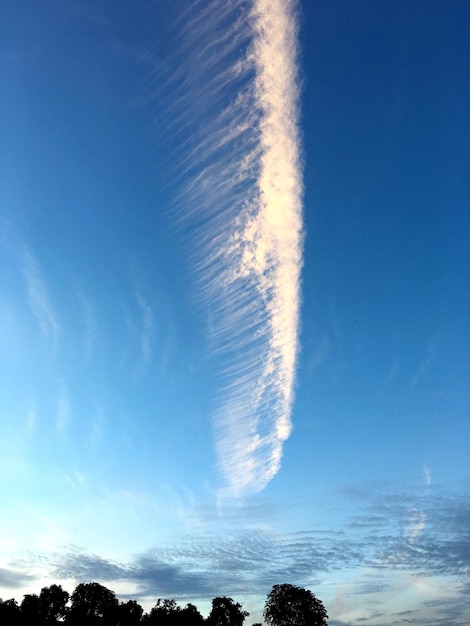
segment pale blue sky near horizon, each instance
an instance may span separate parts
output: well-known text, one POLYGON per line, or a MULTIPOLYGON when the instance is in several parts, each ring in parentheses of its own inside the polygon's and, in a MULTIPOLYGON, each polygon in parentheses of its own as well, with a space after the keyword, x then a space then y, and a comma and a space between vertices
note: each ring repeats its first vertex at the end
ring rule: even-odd
POLYGON ((292 4, 297 58, 281 46, 280 55, 291 69, 266 109, 256 83, 263 68, 256 48, 250 1, 58 1, 3 0, 0 13, 0 598, 20 597, 57 581, 70 590, 80 581, 95 580, 150 607, 159 596, 194 602, 206 614, 212 597, 230 595, 250 611, 249 623, 261 621, 264 599, 274 583, 289 582, 310 588, 324 601, 332 626, 386 626, 409 620, 427 626, 469 623, 470 511, 470 324, 470 83, 469 2, 459 1, 306 0, 292 4), (293 168, 290 178, 281 167, 272 178, 286 179, 288 202, 282 209, 294 225, 297 197, 302 197, 302 242, 282 228, 268 257, 294 274, 274 280, 275 270, 257 271, 274 234, 251 230, 244 214, 255 215, 262 168, 260 145, 293 168), (286 128, 263 127, 263 116, 279 98, 286 112, 286 128), (275 150, 289 139, 293 152, 275 150), (251 435, 255 421, 262 440, 251 435))

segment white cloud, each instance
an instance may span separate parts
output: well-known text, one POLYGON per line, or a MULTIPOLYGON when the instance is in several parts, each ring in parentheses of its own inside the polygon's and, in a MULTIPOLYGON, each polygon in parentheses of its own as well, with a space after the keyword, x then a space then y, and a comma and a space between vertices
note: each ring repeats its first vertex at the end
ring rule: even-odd
MULTIPOLYGON (((248 292, 256 297, 256 309, 247 312, 251 322, 250 332, 263 338, 261 347, 252 351, 252 363, 259 371, 251 381, 242 376, 244 402, 235 416, 230 408, 225 410, 229 425, 225 422, 219 437, 219 460, 229 483, 229 491, 236 495, 261 490, 279 470, 282 454, 282 444, 290 436, 294 380, 298 344, 299 281, 302 259, 302 190, 297 123, 297 100, 296 37, 295 20, 289 12, 289 2, 266 2, 262 0, 254 3, 253 18, 254 39, 250 57, 255 69, 254 102, 259 112, 257 137, 259 144, 257 177, 252 202, 240 216, 240 226, 231 238, 234 256, 239 256, 232 284, 243 283, 248 292)), ((248 346, 254 340, 245 336, 248 346)))
POLYGON ((210 320, 210 338, 219 361, 220 389, 214 423, 218 463, 227 484, 219 495, 240 496, 261 491, 279 470, 284 442, 290 435, 297 352, 303 228, 302 217, 302 186, 298 115, 297 37, 294 2, 283 0, 256 0, 250 13, 244 3, 225 3, 217 0, 210 4, 208 11, 195 12, 187 33, 186 59, 189 66, 188 74, 181 78, 181 94, 175 115, 192 146, 181 158, 183 174, 189 178, 178 200, 181 228, 191 221, 192 260, 199 298, 210 320))

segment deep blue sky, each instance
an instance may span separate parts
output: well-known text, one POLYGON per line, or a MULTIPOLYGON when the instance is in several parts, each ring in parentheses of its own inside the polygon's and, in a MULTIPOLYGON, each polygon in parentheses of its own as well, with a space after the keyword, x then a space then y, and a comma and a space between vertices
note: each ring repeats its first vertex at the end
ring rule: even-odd
POLYGON ((248 623, 259 621, 265 597, 274 583, 289 582, 310 588, 325 602, 332 625, 390 625, 408 619, 427 625, 469 623, 469 517, 470 181, 470 3, 454 1, 307 1, 293 6, 292 21, 286 23, 276 2, 268 10, 284 43, 271 50, 268 29, 258 38, 250 2, 120 2, 4 0, 1 7, 0 108, 0 598, 17 597, 57 581, 71 590, 78 581, 95 580, 150 607, 159 596, 194 602, 205 612, 212 596, 231 595, 252 612, 248 623), (277 80, 262 91, 270 66, 277 80))

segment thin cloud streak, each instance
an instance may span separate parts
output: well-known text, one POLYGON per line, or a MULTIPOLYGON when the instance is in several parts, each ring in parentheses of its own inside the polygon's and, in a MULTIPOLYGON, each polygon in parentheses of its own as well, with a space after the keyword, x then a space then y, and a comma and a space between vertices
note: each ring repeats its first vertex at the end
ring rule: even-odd
POLYGON ((146 366, 151 360, 153 351, 154 331, 154 315, 151 307, 140 292, 136 290, 135 297, 140 311, 142 323, 141 340, 141 355, 142 361, 146 366))
POLYGON ((69 396, 67 388, 64 383, 61 383, 59 391, 57 398, 57 417, 56 424, 58 432, 63 432, 66 428, 70 420, 71 416, 71 408, 69 400, 69 396))
POLYGON ((82 288, 78 288, 77 293, 83 317, 84 329, 84 355, 86 359, 89 359, 93 353, 95 349, 97 338, 97 330, 94 310, 90 300, 82 288))
POLYGON ((427 466, 423 466, 423 471, 425 482, 425 483, 427 486, 431 485, 431 473, 428 467, 427 466))
POLYGON ((35 405, 28 410, 26 421, 25 430, 28 435, 32 435, 35 432, 37 420, 37 411, 35 405))
POLYGON ((104 409, 100 405, 96 405, 93 417, 92 417, 90 429, 89 434, 89 446, 92 451, 97 451, 102 441, 106 422, 106 415, 104 409))
POLYGON ((27 246, 25 246, 22 253, 23 271, 26 283, 28 298, 28 302, 31 310, 38 323, 40 330, 47 347, 54 355, 57 351, 59 338, 61 330, 56 312, 49 299, 44 279, 38 263, 33 255, 27 246))
POLYGON ((218 464, 226 484, 219 492, 220 497, 239 497, 260 492, 279 471, 283 444, 290 434, 297 353, 303 232, 302 215, 302 181, 298 119, 297 32, 294 2, 257 0, 249 7, 246 2, 211 3, 191 20, 191 31, 186 33, 185 61, 192 71, 181 78, 181 95, 173 112, 186 139, 179 159, 183 190, 177 199, 181 229, 189 228, 192 246, 191 259, 199 301, 208 319, 209 337, 217 362, 217 374, 220 380, 214 426, 218 464), (202 93, 195 93, 196 85, 206 85, 202 93), (213 44, 206 46, 208 36, 213 44))

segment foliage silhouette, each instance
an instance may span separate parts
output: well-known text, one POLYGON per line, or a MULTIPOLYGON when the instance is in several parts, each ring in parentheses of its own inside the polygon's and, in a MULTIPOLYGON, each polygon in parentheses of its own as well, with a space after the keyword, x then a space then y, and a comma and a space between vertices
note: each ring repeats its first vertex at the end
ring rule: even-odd
POLYGON ((69 598, 69 593, 62 589, 61 585, 53 584, 48 587, 42 588, 39 597, 39 607, 43 621, 47 626, 56 624, 57 622, 65 617, 67 613, 67 605, 69 598))
POLYGON ((4 601, 0 599, 0 624, 7 626, 15 626, 21 624, 21 614, 20 609, 15 599, 12 598, 4 601))
POLYGON ((114 592, 95 582, 90 583, 82 583, 77 586, 71 597, 71 606, 66 618, 66 623, 79 626, 86 624, 92 626, 102 624, 114 624, 117 612, 118 602, 114 592))
POLYGON ((242 605, 239 603, 235 603, 232 598, 224 597, 217 597, 212 600, 212 609, 207 620, 208 626, 242 626, 245 619, 249 614, 248 612, 242 610, 242 605))
POLYGON ((274 585, 272 591, 269 593, 265 604, 264 615, 266 622, 271 626, 327 626, 327 621, 328 615, 321 601, 309 590, 289 584, 285 583, 286 584, 274 585))
POLYGON ((43 624, 44 621, 41 609, 41 602, 39 596, 36 594, 26 594, 23 599, 20 606, 21 616, 21 622, 25 624, 43 624))
MULTIPOLYGON (((217 597, 212 600, 212 610, 205 620, 195 605, 189 603, 183 608, 173 599, 159 599, 151 610, 145 614, 142 607, 135 600, 120 603, 113 592, 97 582, 79 583, 71 596, 59 584, 42 588, 40 594, 26 594, 20 606, 15 599, 0 600, 0 626, 198 626, 242 626, 249 613, 243 609, 242 605, 229 597, 217 597)), ((267 599, 264 612, 265 619, 269 626, 327 626, 327 615, 322 603, 312 592, 289 584, 274 586, 267 599)))
POLYGON ((143 614, 143 608, 134 600, 130 600, 125 603, 121 603, 117 608, 116 614, 117 616, 117 626, 136 626, 141 623, 142 618, 143 614))
POLYGON ((203 626, 204 619, 194 604, 187 604, 183 609, 178 605, 174 599, 158 599, 156 605, 152 608, 148 614, 143 617, 142 623, 148 626, 203 626))
POLYGON ((196 606, 190 603, 188 603, 182 610, 180 614, 180 624, 184 626, 202 626, 205 620, 198 610, 196 606))
POLYGON ((174 599, 161 599, 161 597, 150 611, 149 614, 144 617, 144 623, 149 625, 162 626, 176 626, 179 622, 179 614, 182 609, 176 602, 174 599))

